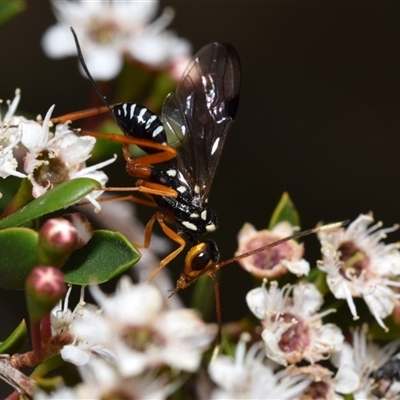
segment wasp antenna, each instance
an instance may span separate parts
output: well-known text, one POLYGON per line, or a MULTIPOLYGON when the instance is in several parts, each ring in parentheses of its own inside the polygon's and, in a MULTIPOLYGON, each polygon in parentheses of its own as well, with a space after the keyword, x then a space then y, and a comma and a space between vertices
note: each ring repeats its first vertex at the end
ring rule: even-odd
POLYGON ((272 248, 290 240, 292 240, 312 234, 323 231, 339 228, 349 223, 349 220, 339 222, 331 223, 314 228, 299 232, 266 245, 248 252, 242 254, 217 264, 213 270, 215 271, 219 269, 224 266, 258 253, 268 249, 272 248))
POLYGON ((73 35, 77 50, 79 60, 88 78, 92 84, 101 99, 108 109, 110 109, 110 106, 106 99, 106 98, 101 91, 99 87, 91 75, 84 59, 83 55, 78 39, 77 35, 72 26, 70 28, 73 35))

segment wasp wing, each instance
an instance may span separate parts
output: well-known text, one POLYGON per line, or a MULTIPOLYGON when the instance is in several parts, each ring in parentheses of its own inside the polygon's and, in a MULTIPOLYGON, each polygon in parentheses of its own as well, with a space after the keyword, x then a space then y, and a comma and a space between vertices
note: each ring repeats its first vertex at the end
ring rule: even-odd
POLYGON ((170 144, 174 145, 174 141, 180 142, 177 155, 179 171, 193 188, 198 186, 202 198, 207 199, 209 191, 217 166, 228 130, 236 116, 239 100, 241 67, 238 53, 232 45, 224 43, 211 43, 202 48, 190 61, 178 85, 175 93, 169 95, 163 105, 162 116, 165 128, 171 132, 174 137, 170 144))

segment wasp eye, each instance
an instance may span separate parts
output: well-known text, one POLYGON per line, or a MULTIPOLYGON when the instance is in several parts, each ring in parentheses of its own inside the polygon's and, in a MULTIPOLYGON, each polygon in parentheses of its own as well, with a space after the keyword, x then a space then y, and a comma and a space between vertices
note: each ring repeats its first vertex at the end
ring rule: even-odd
POLYGON ((214 264, 218 262, 219 256, 219 252, 215 243, 216 242, 210 241, 212 240, 199 244, 198 252, 193 255, 191 262, 191 268, 196 271, 202 270, 211 264, 210 263, 214 264))

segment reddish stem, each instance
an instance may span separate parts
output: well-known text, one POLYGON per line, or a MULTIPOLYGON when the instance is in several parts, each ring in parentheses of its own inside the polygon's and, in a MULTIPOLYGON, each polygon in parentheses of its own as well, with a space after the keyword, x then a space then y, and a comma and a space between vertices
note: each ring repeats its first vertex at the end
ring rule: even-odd
POLYGON ((38 360, 42 360, 43 356, 42 345, 41 335, 41 331, 40 327, 41 325, 41 321, 32 321, 31 319, 30 324, 30 332, 33 351, 34 358, 38 360))

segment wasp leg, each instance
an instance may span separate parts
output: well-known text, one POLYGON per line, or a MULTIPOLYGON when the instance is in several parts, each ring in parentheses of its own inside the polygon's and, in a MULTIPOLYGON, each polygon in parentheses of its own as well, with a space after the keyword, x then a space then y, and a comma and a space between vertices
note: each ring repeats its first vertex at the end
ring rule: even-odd
POLYGON ((146 226, 145 233, 145 237, 144 248, 148 247, 150 243, 151 235, 155 221, 157 221, 165 234, 174 241, 179 244, 179 247, 162 260, 159 265, 146 280, 147 283, 151 281, 159 272, 165 266, 181 252, 184 248, 186 244, 185 240, 174 231, 166 225, 165 220, 165 213, 157 212, 151 219, 146 226))
MULTIPOLYGON (((130 195, 114 197, 106 198, 100 198, 96 200, 101 203, 117 201, 129 201, 147 206, 152 207, 158 207, 158 206, 151 198, 147 199, 143 199, 130 194, 130 195)), ((122 191, 126 188, 103 188, 102 191, 122 191)), ((92 203, 86 201, 81 203, 78 205, 83 205, 90 204, 92 203)))
MULTIPOLYGON (((123 192, 129 191, 136 192, 140 192, 145 194, 163 196, 171 197, 176 198, 178 195, 177 191, 160 184, 145 181, 140 179, 137 186, 133 187, 107 187, 100 189, 103 191, 116 192, 114 191, 123 192)), ((105 201, 112 201, 111 199, 105 201)), ((119 197, 116 199, 121 200, 119 197)))

